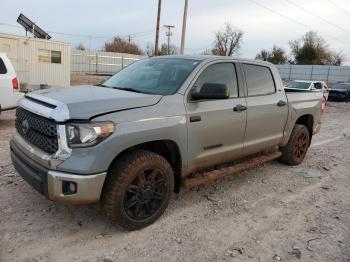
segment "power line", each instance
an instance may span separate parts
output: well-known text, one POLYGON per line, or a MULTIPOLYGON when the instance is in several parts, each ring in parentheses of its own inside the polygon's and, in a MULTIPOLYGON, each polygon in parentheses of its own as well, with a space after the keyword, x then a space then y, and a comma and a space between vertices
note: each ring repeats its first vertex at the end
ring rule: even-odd
MULTIPOLYGON (((115 36, 103 36, 89 35, 70 33, 58 32, 49 30, 48 32, 54 34, 69 36, 74 36, 78 37, 91 38, 110 39, 114 37, 115 36)), ((131 34, 121 35, 121 37, 129 37, 129 36, 133 38, 141 37, 152 34, 156 31, 154 30, 146 30, 148 31, 144 31, 132 33, 131 34)), ((20 26, 0 22, 0 25, 17 28, 22 29, 24 29, 20 26)))
POLYGON ((327 0, 328 2, 342 11, 347 14, 350 15, 350 12, 346 10, 337 4, 330 0, 327 0))
POLYGON ((341 30, 342 31, 347 33, 350 34, 350 31, 347 30, 342 27, 335 24, 328 20, 323 18, 323 17, 316 14, 312 12, 298 4, 294 3, 295 2, 288 0, 284 0, 296 7, 310 14, 311 15, 320 19, 326 23, 341 30))
MULTIPOLYGON (((251 2, 261 7, 262 8, 267 10, 277 15, 295 23, 301 26, 310 29, 308 30, 313 30, 313 28, 307 25, 292 18, 278 12, 258 2, 254 0, 248 0, 251 2)), ((325 34, 323 34, 343 44, 348 46, 349 44, 331 35, 325 34)))

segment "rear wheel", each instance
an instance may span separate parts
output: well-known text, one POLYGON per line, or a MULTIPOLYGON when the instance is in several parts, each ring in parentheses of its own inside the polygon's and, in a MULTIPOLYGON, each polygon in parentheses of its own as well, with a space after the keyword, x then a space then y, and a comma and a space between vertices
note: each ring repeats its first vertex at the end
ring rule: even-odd
POLYGON ((294 127, 290 137, 287 145, 283 147, 280 147, 280 151, 282 152, 282 155, 280 159, 283 163, 290 165, 297 165, 301 163, 304 159, 308 149, 310 142, 310 138, 308 129, 303 125, 296 124, 294 127))
POLYGON ((146 151, 137 151, 125 156, 110 168, 107 181, 102 199, 102 206, 106 215, 112 222, 120 225, 129 230, 139 229, 150 225, 160 217, 168 206, 174 187, 174 180, 173 171, 169 163, 161 156, 152 152, 146 151))

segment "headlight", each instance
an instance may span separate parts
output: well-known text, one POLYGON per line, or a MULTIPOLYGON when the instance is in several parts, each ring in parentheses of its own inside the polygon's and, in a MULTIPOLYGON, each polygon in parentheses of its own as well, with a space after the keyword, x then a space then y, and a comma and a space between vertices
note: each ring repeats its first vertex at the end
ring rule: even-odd
POLYGON ((100 142, 106 138, 114 132, 114 124, 110 122, 93 122, 89 123, 71 123, 66 125, 67 140, 69 147, 86 147, 94 145, 100 142))

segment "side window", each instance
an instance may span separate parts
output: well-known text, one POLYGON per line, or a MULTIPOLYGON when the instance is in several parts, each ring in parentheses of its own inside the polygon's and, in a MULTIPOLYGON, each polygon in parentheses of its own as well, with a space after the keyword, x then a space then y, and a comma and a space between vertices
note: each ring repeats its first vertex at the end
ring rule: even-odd
POLYGON ((2 59, 0 57, 0 74, 6 74, 7 73, 7 69, 2 59))
POLYGON ((248 92, 248 96, 267 95, 275 92, 275 85, 272 74, 269 68, 264 66, 249 64, 243 64, 243 67, 245 75, 247 86, 248 92))
POLYGON ((46 63, 50 63, 61 64, 62 62, 62 56, 61 51, 56 51, 43 49, 39 49, 38 52, 38 61, 41 62, 46 63))
POLYGON ((315 82, 314 84, 314 88, 317 89, 322 89, 322 84, 319 82, 315 82))
POLYGON ((220 63, 212 65, 211 65, 204 70, 199 77, 196 82, 194 86, 194 88, 198 91, 200 91, 200 89, 204 83, 208 83, 225 84, 229 87, 230 93, 230 97, 238 97, 238 93, 237 78, 236 74, 235 65, 232 63, 220 63))
POLYGON ((43 49, 39 49, 38 52, 38 61, 40 62, 49 63, 50 61, 50 50, 43 49))
POLYGON ((51 63, 54 63, 61 64, 61 51, 53 51, 52 49, 51 54, 51 63))

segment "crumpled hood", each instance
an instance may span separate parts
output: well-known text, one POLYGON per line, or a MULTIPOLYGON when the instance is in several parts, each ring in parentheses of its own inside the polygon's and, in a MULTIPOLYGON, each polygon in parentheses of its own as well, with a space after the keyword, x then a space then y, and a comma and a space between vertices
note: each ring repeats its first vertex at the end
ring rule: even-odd
MULTIPOLYGON (((77 87, 61 88, 52 88, 33 92, 33 97, 37 100, 48 98, 52 101, 58 101, 67 105, 70 119, 89 119, 95 116, 111 112, 154 105, 158 103, 162 96, 160 95, 152 95, 114 89, 96 86, 75 86, 77 87)), ((27 96, 32 97, 29 93, 27 96)))

